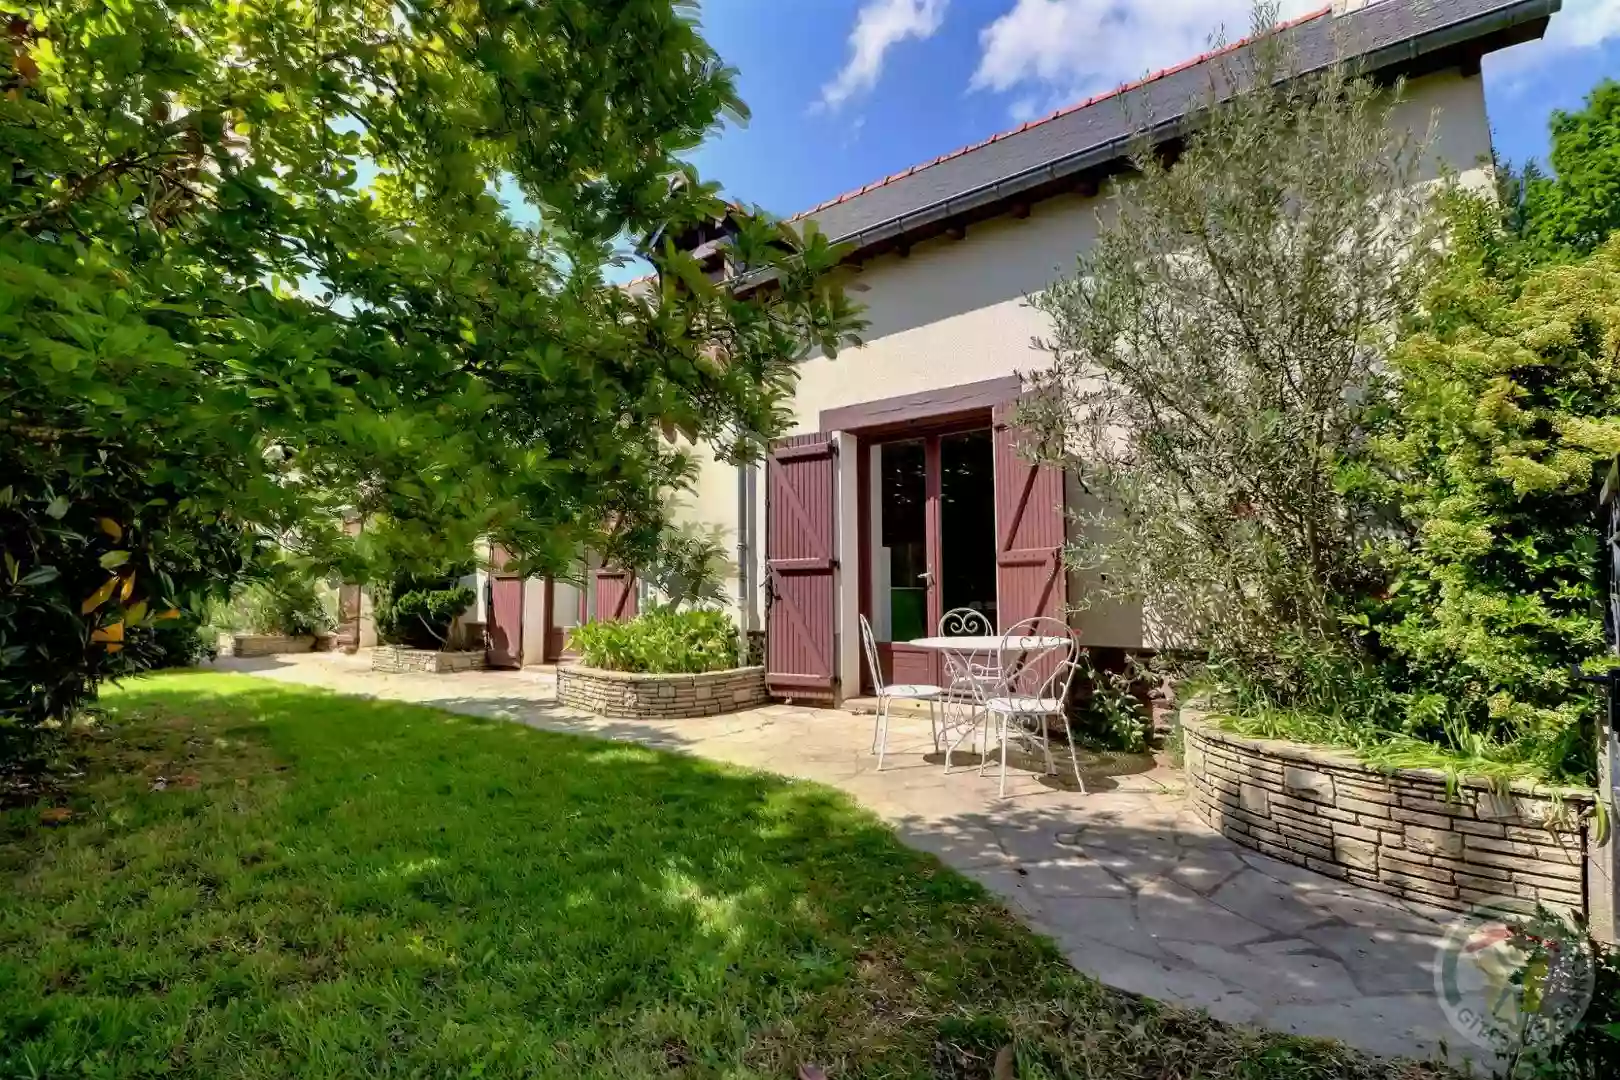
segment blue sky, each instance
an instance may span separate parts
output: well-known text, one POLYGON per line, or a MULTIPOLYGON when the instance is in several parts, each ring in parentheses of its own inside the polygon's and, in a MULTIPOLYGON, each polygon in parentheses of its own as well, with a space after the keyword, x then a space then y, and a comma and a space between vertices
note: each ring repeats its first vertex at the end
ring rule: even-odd
MULTIPOLYGON (((1233 38, 1248 31, 1248 0, 702 0, 703 33, 741 74, 740 90, 753 115, 746 128, 730 128, 693 155, 702 175, 723 182, 730 196, 785 216, 1154 70, 1198 54, 1222 25, 1233 38)), ((1620 73, 1620 0, 1565 0, 1545 39, 1487 57, 1484 72, 1488 106, 1499 152, 1516 161, 1546 154, 1546 119, 1552 109, 1578 107, 1585 92, 1604 75, 1620 73)), ((1325 7, 1328 0, 1283 0, 1285 17, 1325 7)))

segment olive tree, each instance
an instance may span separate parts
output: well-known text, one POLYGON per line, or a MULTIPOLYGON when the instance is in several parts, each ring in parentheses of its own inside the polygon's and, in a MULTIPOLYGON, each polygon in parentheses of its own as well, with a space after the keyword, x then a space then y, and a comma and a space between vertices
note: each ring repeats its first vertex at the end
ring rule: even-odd
MULTIPOLYGON (((1361 548, 1377 517, 1352 492, 1366 459, 1365 417, 1385 393, 1384 358, 1401 321, 1414 311, 1436 253, 1434 221, 1422 186, 1427 130, 1413 130, 1395 117, 1401 87, 1378 87, 1343 64, 1299 72, 1285 34, 1268 34, 1224 59, 1198 112, 1198 124, 1175 160, 1144 140, 1103 212, 1095 245, 1080 253, 1074 273, 1032 299, 1053 327, 1041 341, 1050 364, 1032 376, 1034 403, 1025 410, 1045 456, 1071 469, 1094 500, 1071 558, 1080 566, 1108 565, 1106 593, 1143 601, 1189 638, 1281 683, 1299 675, 1290 654, 1344 643, 1343 604, 1367 583, 1361 548)), ((1256 12, 1257 28, 1271 25, 1273 9, 1256 12)))

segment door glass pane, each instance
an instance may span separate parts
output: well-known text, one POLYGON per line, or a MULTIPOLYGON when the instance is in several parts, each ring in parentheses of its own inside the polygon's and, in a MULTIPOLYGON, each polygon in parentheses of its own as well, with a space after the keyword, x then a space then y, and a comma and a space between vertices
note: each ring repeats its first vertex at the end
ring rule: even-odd
POLYGON ((872 560, 873 632, 879 641, 904 641, 927 635, 926 560, 926 453, 922 440, 880 444, 873 448, 872 518, 874 551, 872 560))
POLYGON ((941 603, 944 611, 965 607, 984 612, 992 628, 997 627, 995 501, 991 431, 985 429, 944 436, 940 440, 941 603))

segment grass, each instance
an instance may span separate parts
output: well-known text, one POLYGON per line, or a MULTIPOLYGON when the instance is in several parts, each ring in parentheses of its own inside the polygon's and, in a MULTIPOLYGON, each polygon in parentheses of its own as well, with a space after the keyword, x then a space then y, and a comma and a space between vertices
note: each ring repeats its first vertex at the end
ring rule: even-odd
POLYGON ((410 705, 365 701, 229 675, 182 673, 136 681, 105 695, 106 720, 77 746, 82 777, 69 796, 0 813, 0 1077, 568 1076, 792 1077, 800 1063, 818 1063, 833 1077, 989 1077, 996 1052, 1010 1043, 1020 1077, 1396 1078, 1432 1075, 1426 1066, 1374 1062, 1336 1045, 1248 1031, 1108 990, 1070 970, 1049 942, 1026 931, 976 885, 902 845, 879 822, 830 789, 626 745, 551 734, 410 705))

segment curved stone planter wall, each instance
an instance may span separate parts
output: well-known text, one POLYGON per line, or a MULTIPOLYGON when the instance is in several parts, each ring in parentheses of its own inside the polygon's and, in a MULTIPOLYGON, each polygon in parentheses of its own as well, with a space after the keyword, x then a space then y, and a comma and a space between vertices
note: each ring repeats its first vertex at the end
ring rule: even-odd
POLYGON ((450 673, 483 669, 486 665, 485 653, 481 651, 445 651, 413 648, 391 645, 381 645, 370 650, 371 670, 388 673, 450 673))
POLYGON ((1584 910, 1588 840, 1584 824, 1592 796, 1580 790, 1518 787, 1501 794, 1483 784, 1465 783, 1449 800, 1443 774, 1430 770, 1377 771, 1347 753, 1284 742, 1249 738, 1222 731, 1196 712, 1182 710, 1188 795, 1197 813, 1213 827, 1239 844, 1315 871, 1426 904, 1458 911, 1499 896, 1513 899, 1513 905, 1528 911, 1538 902, 1563 911, 1584 910))
POLYGON ((681 718, 708 716, 747 709, 767 702, 763 666, 754 666, 697 674, 644 674, 602 670, 575 664, 559 667, 556 679, 559 704, 616 719, 681 718))
POLYGON ((294 635, 234 635, 222 634, 217 637, 216 645, 219 656, 226 657, 260 657, 283 653, 309 652, 316 648, 318 639, 314 636, 294 635))

